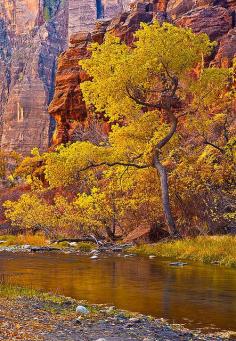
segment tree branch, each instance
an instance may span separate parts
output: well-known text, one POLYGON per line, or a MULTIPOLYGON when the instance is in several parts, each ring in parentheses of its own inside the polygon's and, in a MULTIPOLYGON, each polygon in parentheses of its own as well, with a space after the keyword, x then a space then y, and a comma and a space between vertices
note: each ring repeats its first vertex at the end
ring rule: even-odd
POLYGON ((79 172, 82 172, 93 168, 97 168, 103 166, 109 166, 107 167, 118 166, 131 167, 139 169, 143 169, 151 167, 150 166, 150 165, 130 163, 128 162, 101 162, 96 164, 92 163, 85 167, 79 170, 79 172))
POLYGON ((171 128, 169 132, 157 145, 156 149, 159 150, 165 146, 168 143, 175 133, 177 129, 178 122, 178 118, 172 113, 169 113, 169 117, 170 117, 172 123, 171 128))
POLYGON ((209 145, 218 150, 223 154, 225 153, 224 149, 219 147, 219 146, 216 145, 206 140, 203 142, 203 143, 207 145, 209 145))
POLYGON ((138 98, 133 95, 132 94, 129 89, 127 85, 126 88, 126 89, 128 96, 138 104, 144 106, 157 109, 161 110, 162 109, 162 105, 159 103, 155 103, 157 104, 146 102, 144 101, 139 98, 138 98))

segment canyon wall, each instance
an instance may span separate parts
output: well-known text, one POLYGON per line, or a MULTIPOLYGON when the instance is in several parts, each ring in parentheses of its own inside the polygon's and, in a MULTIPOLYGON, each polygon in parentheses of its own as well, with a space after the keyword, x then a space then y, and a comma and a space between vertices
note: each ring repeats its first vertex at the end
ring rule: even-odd
POLYGON ((55 0, 54 4, 55 16, 51 19, 49 16, 45 18, 49 13, 49 8, 44 6, 43 0, 0 0, 0 85, 1 133, 1 147, 6 150, 16 150, 22 153, 28 153, 32 148, 36 146, 43 150, 48 148, 50 120, 48 116, 47 107, 52 98, 54 89, 54 78, 56 70, 57 56, 67 47, 67 37, 66 6, 59 6, 55 0))
POLYGON ((51 101, 54 93, 54 83, 57 66, 57 58, 67 47, 70 36, 80 31, 89 31, 94 28, 97 18, 103 19, 121 13, 127 6, 130 0, 105 0, 101 2, 94 0, 0 0, 0 147, 6 150, 16 150, 26 155, 34 147, 38 147, 42 150, 47 150, 50 143, 51 134, 54 128, 54 121, 48 114, 48 105, 51 101))
POLYGON ((0 147, 7 150, 16 150, 26 155, 35 146, 45 151, 50 146, 52 133, 56 125, 53 141, 54 145, 59 143, 81 138, 100 138, 107 129, 106 122, 100 126, 98 122, 91 118, 82 98, 80 84, 87 77, 78 65, 78 60, 90 56, 87 47, 93 41, 103 42, 105 32, 110 31, 128 43, 132 43, 134 33, 139 27, 141 22, 150 22, 155 18, 161 21, 166 20, 180 26, 190 27, 196 32, 205 32, 213 39, 220 42, 214 56, 214 64, 229 66, 236 52, 236 30, 235 26, 236 18, 236 0, 96 0, 0 0, 0 147), (56 89, 54 93, 55 79, 56 74, 56 89))
POLYGON ((107 127, 106 122, 99 123, 96 119, 91 117, 90 113, 83 100, 80 88, 80 83, 87 79, 86 75, 78 64, 78 60, 89 57, 89 53, 87 47, 93 42, 102 42, 107 31, 112 32, 130 45, 133 40, 133 34, 139 27, 141 22, 149 23, 156 18, 161 22, 167 21, 180 26, 192 28, 194 32, 206 32, 212 40, 218 40, 218 45, 212 58, 212 63, 219 66, 230 66, 233 58, 236 54, 236 29, 235 25, 236 21, 236 0, 139 0, 131 5, 131 10, 124 12, 113 19, 100 22, 98 22, 94 30, 88 34, 83 33, 75 34, 71 37, 71 41, 69 49, 60 56, 58 70, 56 78, 56 85, 55 94, 49 108, 49 112, 56 122, 56 128, 53 138, 53 145, 64 143, 70 141, 88 139, 94 141, 98 139, 103 139, 103 133, 106 133, 107 127))

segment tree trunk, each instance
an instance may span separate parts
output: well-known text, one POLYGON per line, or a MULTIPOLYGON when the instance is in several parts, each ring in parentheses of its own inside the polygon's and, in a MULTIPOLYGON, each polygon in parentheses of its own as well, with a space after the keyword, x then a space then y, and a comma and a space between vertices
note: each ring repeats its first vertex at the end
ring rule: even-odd
POLYGON ((169 234, 172 236, 178 233, 177 232, 177 231, 174 219, 172 213, 170 205, 169 192, 168 177, 167 172, 165 168, 161 163, 159 159, 157 154, 154 159, 154 165, 157 171, 160 178, 161 186, 162 198, 162 202, 164 214, 169 234))

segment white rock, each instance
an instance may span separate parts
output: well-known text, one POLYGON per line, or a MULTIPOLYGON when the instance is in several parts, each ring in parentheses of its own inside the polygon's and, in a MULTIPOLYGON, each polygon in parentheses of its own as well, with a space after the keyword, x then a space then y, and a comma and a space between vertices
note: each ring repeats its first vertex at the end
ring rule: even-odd
POLYGON ((22 249, 30 249, 31 247, 31 245, 29 245, 25 244, 27 245, 22 245, 22 249))
POLYGON ((91 259, 98 259, 98 256, 96 255, 94 255, 89 258, 91 259))
POLYGON ((69 245, 73 247, 76 247, 77 245, 77 243, 75 242, 70 242, 69 245))
POLYGON ((152 259, 157 257, 154 255, 150 255, 149 258, 152 259))
POLYGON ((85 315, 89 314, 89 311, 86 307, 82 306, 78 305, 80 306, 77 306, 76 311, 76 313, 83 314, 81 315, 85 315))

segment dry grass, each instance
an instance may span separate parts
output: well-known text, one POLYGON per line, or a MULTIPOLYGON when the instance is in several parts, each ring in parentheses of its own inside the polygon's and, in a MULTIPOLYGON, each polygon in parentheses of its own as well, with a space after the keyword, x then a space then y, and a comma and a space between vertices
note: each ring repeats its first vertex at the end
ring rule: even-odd
POLYGON ((5 242, 0 245, 4 246, 23 245, 41 246, 45 246, 49 244, 49 240, 42 234, 30 235, 32 234, 27 234, 23 235, 15 235, 17 236, 10 235, 0 236, 0 240, 4 240, 5 242))
POLYGON ((130 252, 142 255, 154 255, 164 257, 168 257, 177 259, 186 260, 200 261, 204 263, 208 263, 219 262, 219 264, 224 265, 230 267, 236 267, 236 236, 201 236, 196 238, 180 240, 164 243, 150 244, 146 244, 136 247, 129 249, 130 252))

